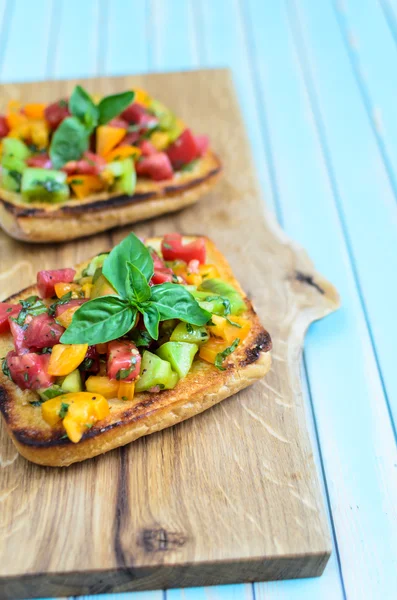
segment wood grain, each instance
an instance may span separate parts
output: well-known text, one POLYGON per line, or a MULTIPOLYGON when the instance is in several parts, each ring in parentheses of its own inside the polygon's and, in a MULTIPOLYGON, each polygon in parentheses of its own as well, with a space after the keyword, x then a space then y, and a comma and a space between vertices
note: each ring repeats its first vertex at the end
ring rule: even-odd
MULTIPOLYGON (((264 380, 196 418, 81 465, 62 470, 43 469, 18 458, 2 427, 1 431, 0 540, 0 598, 8 598, 91 593, 313 576, 321 573, 331 552, 328 532, 306 428, 299 373, 300 356, 304 333, 310 323, 338 307, 338 297, 333 287, 316 273, 305 252, 290 242, 263 209, 253 171, 247 141, 228 72, 220 70, 82 81, 90 90, 109 93, 136 83, 176 109, 198 131, 211 133, 215 148, 225 162, 225 177, 218 187, 194 208, 135 227, 137 234, 158 235, 174 229, 186 233, 202 233, 212 237, 228 258, 243 287, 250 294, 266 328, 271 332, 274 346, 272 370, 264 380)), ((25 246, 0 234, 2 293, 4 297, 30 283, 39 268, 73 265, 123 237, 125 230, 54 248, 25 246)), ((4 96, 49 100, 66 95, 76 82, 57 82, 4 86, 4 96)))

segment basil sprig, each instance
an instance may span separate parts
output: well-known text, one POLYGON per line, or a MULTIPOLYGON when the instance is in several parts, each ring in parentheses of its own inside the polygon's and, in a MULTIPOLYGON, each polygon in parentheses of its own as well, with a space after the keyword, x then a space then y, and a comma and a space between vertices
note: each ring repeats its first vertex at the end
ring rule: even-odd
POLYGON ((224 371, 226 367, 223 367, 223 363, 226 358, 232 353, 236 350, 237 347, 240 342, 240 338, 236 338, 231 345, 221 352, 216 355, 215 361, 214 365, 220 370, 224 371))
POLYGON ((138 313, 142 315, 145 326, 151 338, 157 340, 159 335, 158 327, 161 320, 176 319, 198 326, 205 325, 209 320, 212 314, 202 309, 187 289, 179 284, 167 283, 150 287, 149 283, 154 271, 153 260, 149 249, 132 233, 112 250, 103 263, 102 274, 117 291, 117 295, 102 296, 86 302, 74 313, 71 324, 62 336, 61 342, 67 344, 87 343, 91 345, 107 342, 122 337, 134 327, 138 313))

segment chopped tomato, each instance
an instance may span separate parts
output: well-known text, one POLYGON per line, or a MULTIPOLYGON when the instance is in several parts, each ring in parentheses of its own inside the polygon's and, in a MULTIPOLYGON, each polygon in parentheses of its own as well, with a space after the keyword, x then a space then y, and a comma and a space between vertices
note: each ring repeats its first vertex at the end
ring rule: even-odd
POLYGON ((196 274, 200 274, 199 268, 200 264, 199 260, 195 259, 191 259, 188 264, 187 271, 190 273, 196 274))
POLYGON ((7 136, 10 130, 9 126, 8 125, 6 117, 4 115, 0 115, 0 139, 7 136))
POLYGON ((142 158, 136 163, 136 171, 138 175, 147 176, 156 181, 171 179, 173 176, 173 170, 168 156, 163 152, 142 158))
POLYGON ((125 382, 129 382, 135 380, 139 376, 140 370, 141 357, 138 350, 133 342, 121 340, 113 341, 108 344, 108 351, 107 372, 109 379, 116 379, 125 382))
POLYGON ((38 348, 51 347, 59 343, 60 338, 65 330, 61 325, 57 324, 53 318, 46 313, 45 313, 32 317, 27 326, 24 332, 24 338, 26 345, 30 348, 38 348))
MULTIPOLYGON (((25 354, 29 352, 29 347, 26 341, 25 336, 25 330, 12 319, 11 318, 9 322, 11 333, 12 333, 15 349, 17 354, 21 355, 25 354)), ((27 317, 26 322, 31 319, 31 317, 27 317)))
POLYGON ((45 118, 45 112, 46 104, 42 103, 30 103, 28 104, 27 104, 23 107, 22 112, 30 119, 35 119, 40 120, 45 118))
POLYGON ((113 119, 107 123, 107 126, 117 128, 127 129, 129 124, 126 120, 119 118, 115 118, 113 119))
POLYGON ((178 169, 196 159, 200 154, 200 150, 195 138, 190 129, 185 129, 181 135, 169 146, 166 152, 174 168, 178 169))
POLYGON ((153 124, 153 125, 157 123, 157 119, 152 115, 141 105, 137 103, 133 103, 121 114, 121 118, 131 124, 141 125, 143 127, 149 124, 153 124))
POLYGON ((22 308, 20 304, 14 304, 3 302, 0 305, 0 333, 4 333, 10 331, 10 327, 9 318, 11 317, 15 317, 18 315, 22 308))
POLYGON ((199 156, 203 156, 206 152, 209 146, 209 140, 208 136, 204 135, 197 135, 199 136, 195 136, 195 139, 196 145, 198 149, 198 154, 199 156))
POLYGON ((154 265, 154 274, 150 282, 150 285, 156 285, 167 282, 173 282, 173 273, 172 269, 168 268, 157 252, 152 249, 151 248, 150 253, 152 257, 154 265))
POLYGON ((39 271, 37 274, 37 284, 39 292, 42 298, 50 298, 55 296, 55 284, 62 282, 68 283, 73 282, 74 277, 76 273, 75 269, 65 268, 66 269, 47 270, 39 271))
POLYGON ((103 190, 104 186, 104 181, 97 175, 85 175, 79 174, 77 175, 69 175, 67 179, 67 183, 69 184, 77 198, 82 199, 99 191, 103 190))
POLYGON ((79 174, 84 175, 99 175, 103 170, 106 166, 106 160, 102 157, 92 152, 88 151, 83 154, 82 160, 74 161, 70 161, 65 164, 61 169, 69 175, 79 174))
POLYGON ((31 167, 44 168, 51 169, 52 165, 51 160, 48 155, 49 154, 39 154, 30 157, 26 159, 26 161, 27 165, 31 167))
POLYGON ((48 366, 48 371, 51 375, 58 376, 64 376, 69 374, 76 369, 81 364, 84 359, 88 346, 87 344, 56 344, 53 348, 48 366))
POLYGON ((138 147, 139 147, 141 151, 143 156, 150 156, 158 153, 158 151, 154 146, 149 140, 143 140, 139 143, 138 147))
POLYGON ((27 353, 19 357, 15 351, 10 351, 7 355, 6 359, 12 380, 17 385, 22 389, 31 389, 35 390, 51 386, 54 382, 54 378, 48 374, 48 364, 50 359, 50 355, 46 354, 27 353))
POLYGON ((121 142, 116 148, 126 146, 135 145, 140 136, 139 132, 130 132, 125 136, 121 142))
POLYGON ((100 367, 100 358, 99 353, 96 346, 89 346, 88 348, 83 362, 80 366, 80 370, 84 372, 98 374, 100 367))
POLYGON ((58 304, 56 308, 55 315, 56 318, 62 314, 62 313, 71 308, 73 308, 79 306, 88 300, 82 298, 80 299, 72 299, 66 303, 62 304, 58 304))
POLYGON ((183 239, 181 235, 177 233, 173 233, 171 234, 166 234, 162 240, 161 247, 162 254, 165 260, 169 261, 182 260, 188 263, 193 260, 197 260, 200 264, 204 264, 206 259, 206 250, 204 238, 197 238, 196 240, 183 244, 182 241, 183 239))
POLYGON ((49 105, 45 108, 44 113, 45 118, 51 129, 56 129, 64 119, 70 115, 68 107, 68 99, 63 99, 59 101, 49 105))

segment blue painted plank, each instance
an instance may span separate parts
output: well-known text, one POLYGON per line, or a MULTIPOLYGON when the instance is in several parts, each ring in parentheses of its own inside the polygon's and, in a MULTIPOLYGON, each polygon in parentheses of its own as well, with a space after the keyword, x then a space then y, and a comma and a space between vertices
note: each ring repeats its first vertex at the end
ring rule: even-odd
POLYGON ((8 24, 6 45, 2 60, 0 77, 2 82, 43 80, 46 76, 50 50, 48 44, 51 33, 53 6, 51 0, 38 0, 34 2, 26 2, 22 0, 13 0, 12 4, 11 17, 8 24))
POLYGON ((172 590, 168 590, 166 596, 167 600, 253 600, 252 585, 237 584, 239 585, 216 586, 201 588, 195 588, 172 590))
MULTIPOLYGON (((371 343, 339 212, 335 203, 335 195, 328 168, 323 142, 308 94, 294 40, 289 32, 284 11, 279 3, 265 3, 260 13, 256 5, 255 21, 264 27, 256 34, 267 43, 267 61, 263 61, 264 51, 260 53, 261 60, 257 62, 261 96, 269 114, 270 134, 277 191, 287 232, 304 244, 320 270, 336 284, 341 293, 343 304, 342 310, 313 326, 308 337, 305 353, 324 464, 347 595, 354 597, 385 597, 396 580, 395 548, 397 536, 395 515, 397 491, 395 469, 397 455, 393 434, 371 343), (375 558, 372 551, 375 546, 377 550, 375 558)), ((336 51, 342 43, 332 8, 325 3, 307 4, 305 14, 317 19, 309 35, 317 39, 316 53, 327 57, 329 63, 322 65, 321 74, 324 78, 347 67, 349 78, 328 90, 329 104, 335 103, 335 90, 345 90, 340 99, 346 103, 350 92, 347 87, 355 84, 349 65, 336 51)), ((359 143, 376 145, 372 131, 359 143)), ((338 121, 329 121, 330 128, 340 128, 338 121)), ((356 111, 361 106, 360 99, 353 103, 356 111)), ((336 150, 343 153, 344 141, 336 150)), ((344 160, 351 164, 352 153, 344 160)), ((345 139, 348 131, 345 125, 345 139)))
POLYGON ((163 596, 163 592, 161 590, 157 591, 137 592, 133 592, 114 594, 93 595, 89 596, 77 596, 69 599, 72 600, 76 599, 81 600, 162 600, 163 596))

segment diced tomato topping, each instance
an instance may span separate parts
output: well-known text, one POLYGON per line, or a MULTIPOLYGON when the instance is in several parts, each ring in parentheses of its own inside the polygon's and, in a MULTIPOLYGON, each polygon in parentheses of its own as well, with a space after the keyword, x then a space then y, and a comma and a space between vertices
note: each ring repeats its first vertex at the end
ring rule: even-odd
POLYGON ((138 376, 140 372, 141 357, 138 350, 133 342, 121 340, 113 341, 108 344, 108 351, 107 372, 109 379, 119 379, 120 381, 127 382, 135 380, 138 376), (131 369, 131 372, 127 372, 131 369))
POLYGON ((70 115, 68 107, 68 101, 64 99, 49 105, 45 109, 44 114, 45 118, 51 129, 56 129, 64 119, 70 115))
MULTIPOLYGON (((25 339, 25 330, 12 319, 10 319, 9 322, 11 332, 13 337, 14 345, 17 354, 20 355, 25 354, 29 352, 29 347, 25 339)), ((26 322, 32 318, 28 316, 25 321, 26 322)))
POLYGON ((200 150, 195 138, 190 129, 186 129, 166 150, 168 156, 174 168, 178 169, 197 158, 200 154, 200 150))
POLYGON ((95 374, 99 372, 100 368, 100 356, 96 347, 97 346, 89 346, 82 364, 79 368, 83 371, 95 374))
POLYGON ((65 330, 61 325, 57 324, 53 318, 46 313, 44 313, 39 315, 32 317, 24 332, 24 340, 26 345, 30 348, 38 348, 51 347, 59 343, 60 338, 65 330))
POLYGON ((140 136, 140 134, 137 130, 136 132, 131 132, 126 134, 126 135, 117 147, 135 145, 140 136))
POLYGON ((164 261, 161 258, 152 248, 150 252, 152 257, 154 265, 154 274, 150 282, 150 285, 156 285, 167 282, 173 282, 173 271, 165 265, 164 261))
POLYGON ((158 151, 157 150, 149 140, 142 140, 138 145, 144 157, 150 156, 158 153, 158 151))
POLYGON ((42 168, 46 168, 51 169, 52 165, 51 160, 47 154, 38 154, 27 158, 26 162, 28 166, 33 167, 42 168))
POLYGON ((199 260, 195 259, 189 261, 187 270, 188 272, 189 273, 198 274, 200 273, 199 268, 200 263, 199 260))
POLYGON ((20 304, 14 304, 3 302, 0 305, 0 333, 4 333, 10 331, 10 327, 9 318, 11 317, 15 317, 18 315, 22 308, 20 304))
POLYGON ((55 293, 54 285, 58 283, 72 283, 76 272, 74 269, 66 268, 65 269, 47 270, 39 271, 37 274, 37 284, 39 292, 42 298, 49 298, 54 297, 55 293))
POLYGON ((83 298, 79 299, 72 299, 69 301, 63 304, 59 304, 56 306, 55 315, 56 319, 60 315, 67 310, 76 306, 79 306, 87 301, 89 299, 83 298))
POLYGON ((106 162, 104 158, 92 152, 88 151, 83 154, 82 160, 74 161, 70 161, 65 164, 61 169, 69 175, 73 175, 77 174, 84 175, 99 175, 103 171, 106 166, 106 162))
POLYGON ((200 264, 204 264, 206 260, 206 252, 205 241, 202 237, 185 244, 181 243, 183 239, 181 235, 177 233, 173 233, 171 234, 166 234, 163 239, 161 245, 161 249, 164 259, 169 261, 182 260, 188 263, 193 260, 197 260, 200 264))
POLYGON ((126 120, 119 118, 115 118, 113 119, 107 123, 107 126, 118 128, 127 129, 129 124, 126 120))
POLYGON ((137 103, 132 103, 126 110, 121 113, 121 118, 130 123, 143 126, 147 126, 149 124, 156 124, 157 120, 154 116, 147 112, 147 110, 141 105, 137 103))
POLYGON ((5 116, 4 115, 0 115, 0 139, 7 136, 10 130, 5 116))
POLYGON ((136 171, 138 175, 147 176, 156 181, 171 179, 173 176, 173 171, 172 166, 168 157, 164 152, 161 152, 156 154, 142 158, 136 163, 136 171))
POLYGON ((12 380, 20 389, 31 389, 35 390, 51 386, 54 382, 55 378, 49 375, 47 371, 50 354, 45 354, 27 353, 19 357, 15 351, 10 351, 7 355, 6 359, 12 380))
POLYGON ((205 135, 196 135, 195 138, 196 145, 198 149, 198 154, 201 158, 206 152, 209 146, 209 137, 205 135))

